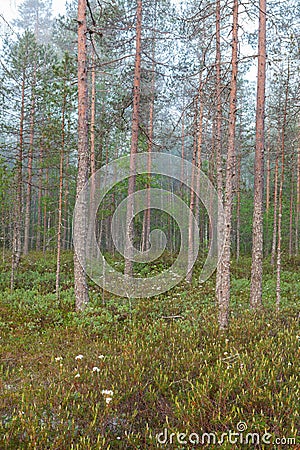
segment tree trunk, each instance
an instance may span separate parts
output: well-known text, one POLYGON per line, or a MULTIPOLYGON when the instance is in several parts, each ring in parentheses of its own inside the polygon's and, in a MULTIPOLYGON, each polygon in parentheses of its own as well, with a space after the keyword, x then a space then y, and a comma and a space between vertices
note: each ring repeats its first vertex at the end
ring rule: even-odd
MULTIPOLYGON (((188 243, 189 241, 188 254, 188 267, 191 267, 191 269, 187 274, 186 279, 187 283, 192 281, 193 269, 192 263, 194 256, 194 235, 195 231, 193 227, 193 213, 195 209, 195 215, 196 221, 199 225, 199 205, 200 183, 200 178, 198 175, 197 169, 193 175, 194 177, 192 185, 195 189, 195 193, 192 191, 191 192, 189 224, 188 243)), ((196 151, 194 163, 198 170, 200 170, 201 166, 202 147, 203 131, 203 112, 204 108, 203 93, 203 87, 202 72, 200 78, 198 91, 199 109, 199 118, 198 115, 198 102, 196 102, 196 111, 195 128, 196 126, 195 135, 196 133, 195 139, 196 151)), ((204 63, 204 59, 202 62, 204 63)))
POLYGON ((277 237, 277 218, 278 196, 278 178, 279 166, 278 168, 279 162, 279 148, 276 154, 275 168, 274 181, 274 204, 273 225, 273 234, 272 239, 271 260, 271 264, 273 267, 275 260, 276 247, 277 237))
POLYGON ((251 275, 250 298, 250 304, 251 308, 256 309, 262 307, 262 271, 263 249, 263 199, 264 177, 264 130, 265 108, 265 90, 266 68, 266 0, 259 0, 259 24, 258 47, 258 65, 257 88, 256 113, 256 137, 255 160, 254 197, 253 227, 252 242, 252 260, 251 275))
MULTIPOLYGON (((64 165, 65 143, 65 115, 67 94, 66 89, 66 82, 64 79, 63 94, 62 112, 61 135, 60 163, 59 172, 59 191, 58 214, 57 242, 57 248, 56 281, 56 295, 59 300, 60 297, 60 276, 61 254, 61 249, 62 221, 63 199, 63 191, 64 165)), ((65 69, 67 72, 67 67, 65 69)))
MULTIPOLYGON (((43 138, 43 134, 42 136, 39 149, 39 160, 38 165, 39 163, 38 176, 38 195, 37 216, 37 228, 36 249, 38 251, 40 251, 41 247, 41 233, 42 211, 42 202, 43 180, 43 155, 44 151, 43 144, 44 146, 43 138)), ((44 124, 44 119, 42 119, 42 128, 44 124)))
MULTIPOLYGON (((128 182, 128 196, 134 194, 136 181, 136 165, 135 158, 138 148, 139 118, 140 92, 141 72, 141 41, 142 19, 142 0, 137 0, 137 10, 136 33, 136 46, 134 71, 133 94, 133 109, 132 122, 131 139, 130 162, 130 176, 128 182)), ((129 251, 130 245, 133 245, 134 235, 134 224, 133 220, 134 208, 133 198, 129 199, 128 198, 126 222, 125 266, 124 274, 127 275, 132 276, 133 272, 133 264, 131 251, 129 251)))
POLYGON ((298 256, 299 250, 299 242, 300 212, 300 127, 299 127, 298 148, 297 169, 297 193, 296 214, 295 235, 295 255, 298 256))
POLYGON ((241 197, 240 193, 241 189, 240 185, 241 183, 241 154, 239 154, 237 160, 237 208, 236 215, 237 213, 236 234, 236 259, 237 263, 239 261, 240 253, 240 217, 241 201, 241 197))
POLYGON ((17 182, 16 201, 14 211, 13 243, 11 274, 11 290, 14 290, 14 285, 15 273, 19 264, 20 259, 21 255, 21 228, 22 206, 22 187, 23 177, 22 173, 23 169, 23 138, 24 124, 25 102, 25 68, 23 72, 21 92, 21 108, 20 119, 19 142, 19 148, 17 160, 17 182))
MULTIPOLYGON (((152 37, 152 65, 151 70, 152 74, 151 79, 151 94, 149 114, 148 141, 148 161, 147 168, 148 172, 147 189, 147 202, 145 211, 144 212, 143 223, 142 242, 141 240, 142 247, 142 251, 146 251, 149 250, 149 239, 151 224, 151 163, 151 155, 153 147, 153 126, 154 114, 155 92, 155 71, 156 67, 155 60, 155 30, 152 37)), ((156 0, 155 3, 155 11, 154 24, 154 30, 156 26, 156 0)))
POLYGON ((92 51, 92 79, 91 106, 91 117, 90 136, 90 140, 91 146, 90 155, 91 175, 95 175, 94 174, 96 170, 95 159, 95 125, 96 103, 96 82, 95 63, 95 59, 94 48, 92 51))
POLYGON ((270 176, 271 172, 270 155, 270 138, 268 138, 267 147, 267 170, 266 189, 266 211, 267 215, 269 213, 270 205, 270 176))
MULTIPOLYGON (((87 0, 78 0, 78 168, 76 194, 77 199, 88 178, 89 163, 88 152, 88 119, 87 76, 87 31, 86 14, 87 0)), ((78 311, 82 311, 88 302, 88 289, 85 270, 80 263, 76 252, 74 252, 74 282, 76 309, 78 311)), ((85 205, 81 204, 79 210, 77 225, 77 231, 78 235, 76 236, 80 249, 85 254, 84 250, 85 246, 85 205)))
POLYGON ((285 158, 285 138, 287 115, 287 110, 289 90, 289 85, 290 67, 288 61, 287 79, 286 83, 285 98, 283 113, 283 119, 281 133, 281 172, 279 192, 278 207, 278 232, 277 255, 277 269, 276 292, 276 308, 279 312, 281 297, 281 263, 282 241, 282 220, 283 198, 284 172, 285 158))
POLYGON ((293 253, 293 217, 294 197, 294 155, 292 155, 291 167, 291 171, 290 192, 290 196, 289 217, 289 257, 291 260, 293 253))
POLYGON ((266 237, 265 254, 268 255, 269 253, 269 242, 270 238, 269 225, 270 201, 270 189, 271 169, 270 148, 270 138, 269 134, 270 130, 270 126, 268 129, 267 154, 267 162, 266 166, 267 166, 266 188, 266 237))
POLYGON ((34 70, 32 87, 31 100, 30 125, 30 137, 28 159, 28 170, 27 181, 26 204, 25 213, 24 236, 24 245, 23 249, 24 255, 27 255, 29 250, 29 239, 30 227, 31 205, 31 196, 32 174, 33 151, 34 139, 35 112, 35 95, 36 73, 36 67, 34 64, 34 70))
MULTIPOLYGON (((188 229, 188 267, 190 267, 193 256, 194 231, 193 215, 195 206, 195 192, 196 186, 195 179, 197 151, 197 133, 198 129, 197 125, 198 117, 198 94, 194 100, 194 122, 193 126, 194 132, 193 146, 192 165, 192 172, 191 177, 192 175, 191 184, 192 188, 190 194, 190 207, 188 229)), ((186 275, 186 281, 191 283, 192 277, 192 269, 186 275)))
POLYGON ((232 211, 233 195, 233 182, 235 174, 235 142, 237 89, 238 59, 238 0, 234 0, 233 7, 232 49, 230 93, 229 106, 228 150, 227 153, 226 175, 224 204, 224 218, 225 222, 224 239, 224 245, 223 252, 217 270, 221 272, 221 281, 217 291, 217 298, 219 306, 219 325, 221 330, 227 328, 229 320, 230 281, 231 234, 232 211))
MULTIPOLYGON (((216 0, 216 63, 215 61, 216 68, 216 134, 215 138, 216 152, 216 168, 217 188, 217 192, 220 200, 224 199, 223 198, 223 167, 222 158, 222 110, 221 87, 221 49, 220 44, 221 40, 220 33, 221 16, 220 5, 220 0, 216 0)), ((222 271, 217 268, 216 279, 216 296, 217 302, 221 297, 220 291, 222 279, 222 271)), ((218 232, 220 231, 218 226, 218 232)), ((218 239, 220 240, 220 234, 218 239)))
MULTIPOLYGON (((43 253, 45 253, 47 244, 47 201, 44 202, 43 215, 43 253)), ((46 167, 45 184, 45 197, 47 200, 49 193, 49 167, 46 167)))

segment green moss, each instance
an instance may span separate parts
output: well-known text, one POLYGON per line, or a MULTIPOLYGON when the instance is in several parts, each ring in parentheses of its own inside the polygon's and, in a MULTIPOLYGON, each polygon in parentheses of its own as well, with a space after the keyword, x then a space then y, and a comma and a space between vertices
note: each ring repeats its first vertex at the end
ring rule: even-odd
MULTIPOLYGON (((298 445, 300 382, 299 358, 300 352, 299 307, 300 278, 299 268, 286 265, 282 275, 282 312, 275 314, 275 279, 270 270, 264 276, 264 311, 257 316, 248 310, 249 280, 245 271, 232 280, 231 326, 227 333, 220 334, 217 325, 217 312, 214 302, 214 279, 208 280, 200 289, 196 282, 188 287, 184 282, 170 291, 148 300, 131 300, 112 297, 91 283, 91 302, 83 314, 74 313, 74 296, 72 286, 72 254, 63 254, 64 280, 60 303, 53 293, 54 254, 42 261, 40 255, 32 254, 22 261, 17 278, 18 288, 11 294, 8 288, 9 278, 9 265, 3 272, 3 287, 0 297, 0 350, 1 354, 0 379, 1 449, 145 449, 158 448, 156 434, 167 428, 169 434, 173 432, 217 432, 218 436, 231 430, 235 433, 238 422, 246 422, 248 432, 271 433, 275 437, 294 438, 298 445), (112 399, 107 405, 104 390, 113 390, 112 399), (178 319, 163 319, 173 315, 180 315, 178 319)), ((223 444, 218 448, 255 448, 250 445, 223 444)), ((168 444, 161 448, 198 448, 190 445, 168 444)), ((248 259, 240 262, 242 268, 248 267, 248 259)))

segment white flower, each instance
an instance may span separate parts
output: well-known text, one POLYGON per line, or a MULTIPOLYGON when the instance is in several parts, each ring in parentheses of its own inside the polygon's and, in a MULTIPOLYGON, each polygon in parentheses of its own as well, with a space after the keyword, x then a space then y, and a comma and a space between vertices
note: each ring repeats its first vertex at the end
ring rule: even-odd
POLYGON ((226 338, 225 341, 227 344, 229 341, 229 339, 226 338))
POLYGON ((55 357, 55 361, 58 361, 56 362, 63 360, 63 359, 60 355, 59 357, 55 357))
POLYGON ((101 354, 101 355, 98 356, 99 359, 104 359, 105 357, 105 356, 101 354))
POLYGON ((75 376, 75 378, 79 378, 80 376, 80 374, 78 372, 75 376))
POLYGON ((93 367, 92 371, 95 372, 100 372, 100 367, 99 369, 96 365, 95 367, 93 367))
POLYGON ((76 356, 75 359, 76 360, 80 360, 84 357, 82 356, 84 355, 80 354, 76 356))
POLYGON ((110 397, 106 397, 105 399, 107 406, 112 400, 112 398, 110 397))
POLYGON ((113 396, 113 391, 111 390, 103 390, 101 391, 102 395, 107 396, 113 396))

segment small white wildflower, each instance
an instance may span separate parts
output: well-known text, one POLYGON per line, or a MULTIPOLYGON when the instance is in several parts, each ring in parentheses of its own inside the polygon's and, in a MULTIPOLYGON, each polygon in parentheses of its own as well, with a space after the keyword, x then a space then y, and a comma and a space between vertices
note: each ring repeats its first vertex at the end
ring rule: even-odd
POLYGON ((288 366, 291 366, 293 364, 290 362, 288 362, 288 366))
POLYGON ((58 361, 56 362, 63 360, 63 359, 60 355, 59 357, 55 357, 55 361, 58 361))
POLYGON ((120 440, 122 438, 119 436, 117 436, 117 440, 120 440))
POLYGON ((112 398, 110 397, 106 397, 105 399, 107 406, 112 400, 112 398))
POLYGON ((75 378, 79 378, 80 376, 80 374, 78 372, 75 376, 75 378))
POLYGON ((271 326, 268 322, 267 325, 269 328, 271 326))
POLYGON ((113 391, 111 390, 103 390, 101 391, 102 395, 107 396, 113 396, 113 391))
POLYGON ((99 359, 103 359, 106 357, 102 354, 98 356, 99 359))
POLYGON ((76 356, 75 359, 75 360, 79 360, 83 359, 83 355, 81 354, 80 354, 76 356))
POLYGON ((226 337, 225 342, 228 343, 229 341, 228 337, 227 339, 226 337))
POLYGON ((228 353, 229 352, 224 352, 224 355, 227 355, 228 353))
POLYGON ((99 368, 96 366, 94 366, 92 370, 94 372, 100 372, 100 368, 99 368))

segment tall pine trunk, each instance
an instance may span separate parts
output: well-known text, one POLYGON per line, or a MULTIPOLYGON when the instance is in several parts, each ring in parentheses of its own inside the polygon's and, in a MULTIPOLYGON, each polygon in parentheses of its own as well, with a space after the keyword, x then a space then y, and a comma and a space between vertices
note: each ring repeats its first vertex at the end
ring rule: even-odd
MULTIPOLYGON (((128 182, 128 197, 134 194, 136 181, 136 166, 135 155, 137 154, 138 146, 139 122, 140 89, 141 77, 141 41, 142 19, 142 0, 137 0, 136 38, 136 45, 133 88, 133 110, 132 121, 131 138, 130 161, 130 176, 128 182)), ((124 273, 127 275, 132 276, 133 272, 133 264, 131 251, 129 251, 130 245, 133 245, 134 237, 134 224, 133 220, 134 208, 134 203, 132 198, 129 198, 127 204, 126 229, 126 239, 125 250, 126 254, 125 263, 125 268, 124 273)))
MULTIPOLYGON (((88 123, 87 68, 87 29, 86 16, 87 0, 78 0, 78 168, 76 194, 77 199, 88 178, 89 163, 88 150, 88 123)), ((85 270, 81 265, 76 252, 74 252, 74 282, 76 310, 82 311, 88 302, 88 289, 85 270)), ((81 204, 79 210, 77 225, 77 234, 76 238, 81 251, 85 254, 84 247, 85 249, 85 205, 81 204)))
MULTIPOLYGON (((223 172, 222 149, 222 106, 221 91, 222 93, 221 84, 221 38, 220 34, 221 16, 220 0, 216 0, 216 59, 215 63, 216 67, 216 134, 215 138, 216 154, 216 168, 217 188, 217 192, 220 200, 224 199, 223 198, 223 172)), ((222 278, 222 274, 221 270, 217 269, 216 278, 216 296, 217 300, 221 297, 220 291, 222 278)), ((218 240, 221 238, 219 233, 218 240)), ((218 225, 218 234, 220 231, 218 225)), ((217 256, 220 258, 221 254, 217 256)))
POLYGON ((266 0, 259 0, 259 23, 258 46, 258 65, 257 88, 256 113, 256 138, 255 157, 254 200, 253 223, 252 246, 252 260, 251 275, 250 298, 250 304, 251 308, 256 309, 262 307, 262 271, 263 249, 263 199, 264 177, 264 131, 265 109, 265 90, 266 68, 266 0))
POLYGON ((224 245, 223 252, 217 270, 219 272, 218 279, 220 283, 216 290, 219 309, 219 325, 221 330, 227 328, 229 321, 230 280, 231 237, 232 219, 233 190, 235 171, 235 140, 236 120, 237 98, 238 52, 238 0, 234 0, 233 7, 232 49, 231 66, 231 77, 230 88, 229 111, 228 145, 226 169, 225 194, 224 197, 224 219, 225 223, 224 238, 224 245))

